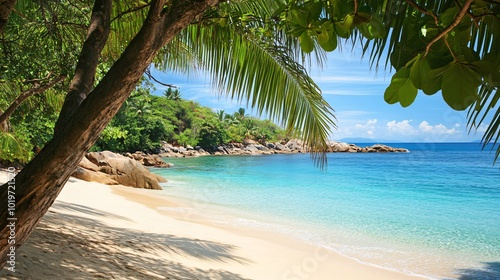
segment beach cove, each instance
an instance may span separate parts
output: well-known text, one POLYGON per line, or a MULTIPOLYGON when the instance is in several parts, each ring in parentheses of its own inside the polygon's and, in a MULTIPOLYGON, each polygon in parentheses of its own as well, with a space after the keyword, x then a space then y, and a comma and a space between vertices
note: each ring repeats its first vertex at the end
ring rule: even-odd
POLYGON ((174 168, 152 168, 153 172, 168 178, 169 182, 162 185, 163 190, 148 190, 86 182, 72 178, 26 244, 17 251, 16 274, 3 270, 0 278, 13 279, 86 279, 100 277, 106 279, 415 279, 497 279, 499 275, 500 246, 498 222, 500 206, 499 173, 488 161, 488 153, 479 152, 477 144, 405 144, 411 153, 381 154, 329 154, 328 170, 316 169, 308 154, 184 158, 172 159, 174 168))
MULTIPOLYGON (((25 245, 17 251, 16 272, 1 270, 0 279, 90 279, 94 278, 113 279, 341 279, 424 279, 364 264, 320 247, 315 247, 288 236, 274 232, 256 230, 251 228, 227 226, 220 221, 208 220, 196 210, 179 201, 156 195, 154 191, 116 186, 109 186, 72 179, 68 183, 25 245)), ((7 181, 6 173, 2 171, 0 181, 7 181)))

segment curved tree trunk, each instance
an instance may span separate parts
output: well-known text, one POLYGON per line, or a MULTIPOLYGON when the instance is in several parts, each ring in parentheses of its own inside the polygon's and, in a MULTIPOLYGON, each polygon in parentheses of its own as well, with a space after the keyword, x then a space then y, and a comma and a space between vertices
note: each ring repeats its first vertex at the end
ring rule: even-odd
POLYGON ((15 249, 24 243, 34 228, 52 204, 75 168, 86 152, 97 139, 99 135, 127 98, 160 48, 168 42, 179 32, 201 15, 208 8, 217 4, 221 0, 185 0, 173 1, 168 10, 165 6, 165 0, 158 0, 151 3, 150 11, 140 31, 127 47, 122 55, 94 89, 81 104, 76 111, 69 119, 65 126, 15 178, 15 195, 16 199, 14 216, 9 212, 8 197, 8 184, 4 184, 0 189, 0 264, 4 266, 11 252, 10 236, 15 233, 15 249))

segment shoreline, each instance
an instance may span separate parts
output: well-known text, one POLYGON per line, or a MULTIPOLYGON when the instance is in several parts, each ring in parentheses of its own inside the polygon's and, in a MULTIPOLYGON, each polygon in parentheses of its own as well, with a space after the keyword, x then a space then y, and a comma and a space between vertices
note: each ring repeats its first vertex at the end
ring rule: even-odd
MULTIPOLYGON (((321 247, 315 247, 280 233, 266 232, 240 226, 236 227, 224 225, 193 214, 187 220, 183 212, 190 207, 175 199, 156 195, 152 191, 118 186, 107 186, 71 178, 52 207, 24 246, 19 248, 17 273, 10 273, 5 269, 0 273, 2 277, 7 276, 11 279, 38 279, 45 277, 61 276, 82 279, 89 277, 143 279, 237 279, 333 279, 427 279, 422 277, 408 275, 362 263, 321 247), (157 207, 167 207, 167 213, 157 207)), ((0 177, 0 181, 5 181, 5 176, 0 177)))
MULTIPOLYGON (((367 261, 349 255, 335 249, 335 247, 317 243, 302 237, 296 232, 292 232, 289 230, 304 228, 302 221, 296 220, 289 220, 283 221, 283 219, 275 217, 262 216, 262 213, 251 213, 247 210, 228 206, 214 205, 208 202, 201 201, 187 200, 183 198, 170 196, 164 188, 164 193, 160 195, 171 205, 157 207, 156 210, 163 214, 180 221, 186 221, 230 231, 246 237, 272 239, 279 243, 286 239, 289 247, 294 247, 294 245, 299 245, 310 250, 319 250, 327 254, 334 259, 347 259, 360 265, 395 273, 402 277, 396 279, 408 279, 406 277, 413 277, 410 279, 432 279, 432 280, 443 279, 416 273, 406 272, 367 261), (201 205, 200 209, 196 209, 197 205, 201 205), (275 223, 282 223, 278 225, 275 223)), ((135 202, 141 202, 148 196, 154 201, 158 196, 150 193, 146 193, 141 197, 137 198, 135 192, 131 195, 127 189, 114 189, 113 192, 125 198, 135 202)), ((305 226, 303 231, 318 230, 314 225, 310 224, 305 226)), ((370 277, 365 279, 379 279, 370 277)))

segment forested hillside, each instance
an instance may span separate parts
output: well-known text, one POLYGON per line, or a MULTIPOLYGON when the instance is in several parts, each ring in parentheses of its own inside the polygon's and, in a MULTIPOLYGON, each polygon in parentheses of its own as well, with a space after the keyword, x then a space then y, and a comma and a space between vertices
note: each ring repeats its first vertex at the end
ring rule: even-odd
MULTIPOLYGON (((285 136, 285 131, 270 121, 257 119, 246 114, 243 108, 231 114, 205 107, 193 101, 182 99, 180 90, 170 88, 159 96, 152 94, 153 89, 146 80, 134 92, 103 132, 97 142, 91 149, 92 151, 109 150, 117 152, 133 152, 137 151, 154 152, 158 151, 162 141, 182 146, 198 146, 210 151, 220 144, 239 142, 250 139, 262 142, 282 140, 285 136)), ((17 144, 2 150, 0 157, 3 160, 24 162, 28 160, 50 140, 62 101, 50 94, 34 95, 18 109, 9 120, 11 143, 17 144)))
POLYGON ((160 142, 164 141, 182 146, 200 146, 206 150, 213 150, 216 146, 227 143, 240 142, 250 139, 262 142, 280 140, 285 137, 284 131, 276 125, 269 121, 264 121, 245 114, 245 109, 241 108, 236 112, 232 114, 225 113, 223 110, 214 112, 211 108, 205 107, 193 101, 182 100, 180 90, 170 88, 164 92, 162 96, 151 95, 149 86, 142 86, 134 92, 101 135, 93 150, 109 150, 121 152, 129 152, 138 151, 155 152, 160 146, 160 142))

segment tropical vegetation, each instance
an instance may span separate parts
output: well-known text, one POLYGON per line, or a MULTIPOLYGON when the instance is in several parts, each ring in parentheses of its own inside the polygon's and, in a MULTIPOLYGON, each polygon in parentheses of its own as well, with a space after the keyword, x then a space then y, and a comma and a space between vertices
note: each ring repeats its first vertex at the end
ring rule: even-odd
POLYGON ((132 152, 136 151, 159 152, 163 141, 176 145, 197 147, 198 146, 209 151, 215 150, 220 145, 230 143, 241 143, 247 140, 254 140, 263 143, 283 140, 286 136, 285 131, 270 121, 260 119, 246 115, 244 107, 230 115, 223 110, 215 112, 211 108, 205 107, 193 101, 182 99, 180 90, 168 88, 162 96, 151 95, 151 87, 144 85, 134 91, 110 123, 104 130, 92 150, 109 150, 119 152, 132 152))

